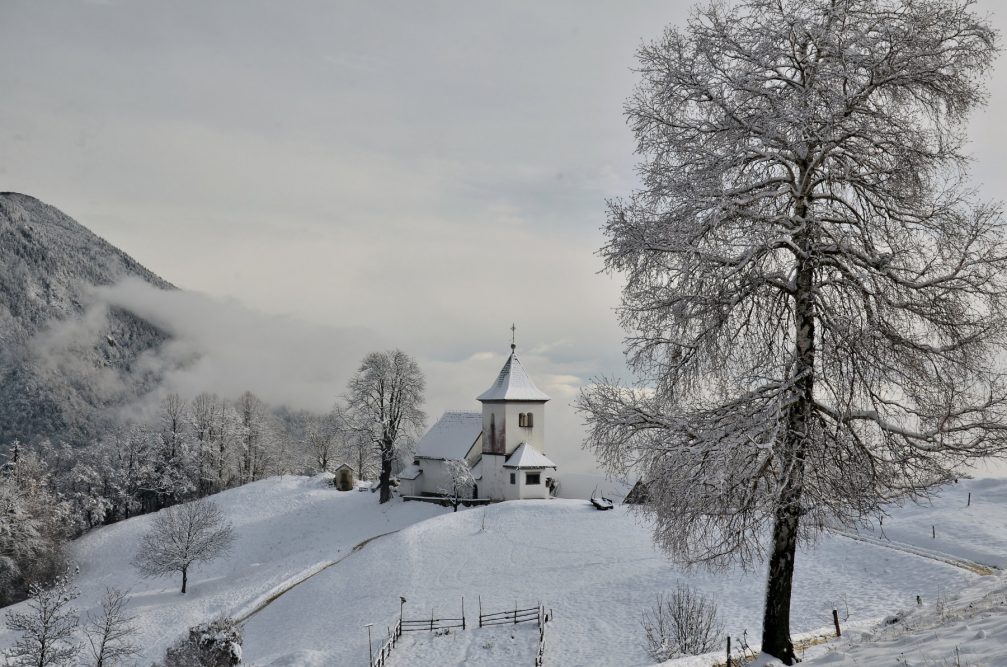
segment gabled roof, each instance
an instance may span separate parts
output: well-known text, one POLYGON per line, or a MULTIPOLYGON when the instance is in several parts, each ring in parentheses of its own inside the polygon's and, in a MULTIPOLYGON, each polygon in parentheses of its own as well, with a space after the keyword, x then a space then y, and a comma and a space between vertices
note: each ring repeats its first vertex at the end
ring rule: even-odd
POLYGON ((411 464, 402 470, 397 476, 399 479, 414 480, 423 472, 417 464, 411 464))
POLYGON ((514 468, 556 468, 557 466, 551 460, 528 443, 521 443, 518 447, 504 462, 503 467, 514 468))
POLYGON ((465 458, 482 432, 482 416, 480 412, 460 412, 445 412, 442 416, 427 432, 416 445, 416 458, 439 459, 461 459, 465 458))
POLYGON ((495 401, 502 400, 525 401, 547 401, 551 398, 536 387, 518 359, 513 345, 512 351, 492 386, 476 398, 480 401, 495 401))

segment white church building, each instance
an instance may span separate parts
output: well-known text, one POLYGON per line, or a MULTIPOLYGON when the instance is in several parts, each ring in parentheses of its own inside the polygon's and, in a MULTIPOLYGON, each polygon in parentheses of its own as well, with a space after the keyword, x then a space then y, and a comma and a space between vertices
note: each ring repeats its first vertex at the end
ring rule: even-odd
POLYGON ((464 459, 471 468, 475 482, 471 497, 493 500, 544 499, 549 497, 557 466, 545 454, 545 405, 550 397, 537 388, 516 355, 516 346, 511 344, 511 353, 493 384, 476 399, 482 403, 482 411, 445 412, 417 443, 413 463, 398 474, 401 496, 441 495, 450 493, 452 484, 447 461, 464 459))

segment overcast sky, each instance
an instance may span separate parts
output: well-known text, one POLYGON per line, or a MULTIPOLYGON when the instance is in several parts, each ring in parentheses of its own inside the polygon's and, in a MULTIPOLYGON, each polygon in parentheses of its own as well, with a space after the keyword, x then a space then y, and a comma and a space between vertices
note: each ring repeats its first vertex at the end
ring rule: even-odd
MULTIPOLYGON (((277 401, 290 385, 291 403, 316 409, 330 404, 343 389, 349 368, 343 344, 348 329, 357 345, 397 346, 417 357, 429 377, 428 409, 433 419, 447 408, 479 409, 473 398, 490 384, 508 352, 512 320, 526 367, 553 399, 547 420, 551 452, 572 469, 588 466, 579 450, 578 418, 568 406, 580 384, 593 376, 622 370, 621 337, 613 312, 618 300, 618 280, 597 274, 605 198, 627 193, 634 186, 633 140, 620 111, 637 78, 631 71, 636 46, 685 18, 690 3, 662 1, 246 2, 44 2, 4 0, 0 5, 0 190, 21 191, 53 204, 182 289, 200 292, 201 306, 164 305, 164 318, 198 318, 203 326, 179 327, 212 353, 243 331, 266 330, 236 363, 246 368, 240 378, 277 401), (233 317, 243 325, 206 326, 207 319, 233 317), (315 358, 324 370, 300 384, 315 358), (273 354, 292 363, 258 363, 273 354)), ((1002 197, 1007 109, 1007 63, 992 80, 989 110, 973 119, 974 179, 988 197, 1002 197)), ((997 10, 997 3, 983 0, 981 10, 997 10)))

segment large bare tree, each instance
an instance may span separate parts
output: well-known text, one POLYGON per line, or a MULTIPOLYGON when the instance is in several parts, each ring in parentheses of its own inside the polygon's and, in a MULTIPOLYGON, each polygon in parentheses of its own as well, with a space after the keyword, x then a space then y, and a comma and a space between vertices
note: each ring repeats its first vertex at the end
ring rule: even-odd
POLYGON ((620 316, 627 331, 627 358, 637 386, 601 379, 579 399, 589 423, 588 445, 613 472, 639 471, 647 483, 656 541, 681 562, 716 564, 769 560, 762 647, 789 665, 796 661, 789 630, 792 579, 797 543, 830 526, 881 513, 891 500, 919 497, 956 476, 970 459, 1004 452, 1007 386, 998 358, 1005 346, 1005 247, 999 207, 978 202, 966 183, 965 126, 969 113, 985 101, 984 81, 996 56, 998 36, 969 0, 748 0, 731 5, 717 1, 696 10, 684 29, 672 28, 639 51, 640 85, 625 107, 640 157, 641 188, 625 199, 610 202, 603 255, 607 268, 626 277, 620 316))
POLYGON ((153 518, 150 531, 144 535, 133 563, 144 577, 169 576, 179 572, 182 576, 181 593, 186 594, 189 569, 196 563, 211 561, 228 552, 235 539, 234 530, 216 504, 204 498, 159 511, 153 518))
POLYGON ((409 442, 422 428, 425 422, 425 415, 421 408, 424 399, 425 379, 416 361, 398 349, 384 352, 374 352, 367 355, 349 382, 347 400, 349 418, 354 428, 363 433, 380 453, 381 463, 379 478, 380 502, 384 503, 391 499, 391 484, 392 465, 402 445, 409 442))

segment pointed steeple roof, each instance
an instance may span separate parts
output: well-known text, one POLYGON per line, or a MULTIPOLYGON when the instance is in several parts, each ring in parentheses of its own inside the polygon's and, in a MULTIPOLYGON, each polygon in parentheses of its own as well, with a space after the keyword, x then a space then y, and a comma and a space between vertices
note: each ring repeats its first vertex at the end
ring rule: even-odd
POLYGON ((521 364, 516 354, 515 345, 511 344, 512 352, 502 368, 497 378, 491 387, 476 398, 480 401, 546 401, 551 400, 549 396, 537 388, 521 364))

